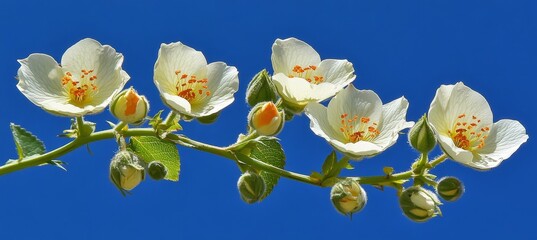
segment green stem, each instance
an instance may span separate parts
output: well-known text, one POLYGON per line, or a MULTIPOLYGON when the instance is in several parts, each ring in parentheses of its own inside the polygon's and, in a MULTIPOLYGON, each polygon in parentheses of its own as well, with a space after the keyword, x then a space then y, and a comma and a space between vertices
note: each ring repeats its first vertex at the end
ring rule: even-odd
POLYGON ((170 111, 170 112, 164 121, 164 125, 169 126, 170 126, 174 123, 172 123, 175 119, 177 115, 177 113, 173 111, 170 111))
POLYGON ((114 131, 119 132, 121 132, 123 128, 128 124, 122 121, 120 122, 114 127, 114 131))
POLYGON ((84 121, 83 117, 76 117, 77 128, 78 132, 77 131, 78 135, 78 136, 82 136, 84 128, 84 121))
POLYGON ((362 177, 358 177, 357 179, 360 183, 360 184, 381 185, 389 185, 396 181, 405 180, 409 179, 413 177, 413 170, 403 172, 399 173, 390 175, 376 176, 362 177))
MULTIPOLYGON (((47 163, 68 153, 79 147, 89 143, 106 139, 115 139, 115 130, 111 129, 92 133, 85 137, 80 137, 56 149, 42 155, 30 157, 1 166, 0 167, 0 175, 6 174, 15 171, 47 163)), ((176 134, 168 134, 167 139, 180 145, 203 151, 233 160, 237 161, 237 155, 228 147, 220 147, 207 144, 193 140, 185 136, 176 134)), ((279 168, 255 159, 249 157, 243 158, 240 161, 255 168, 287 178, 314 185, 321 186, 320 181, 303 174, 298 173, 279 168)), ((394 186, 396 181, 405 180, 415 177, 414 171, 410 170, 408 171, 390 175, 361 177, 355 177, 362 184, 394 186)), ((122 132, 122 136, 155 136, 155 131, 151 128, 132 128, 122 132)), ((429 163, 433 167, 445 160, 447 157, 443 155, 429 163)), ((246 139, 253 139, 255 137, 252 133, 246 139)), ((348 158, 343 157, 341 161, 348 161, 348 158)))
POLYGON ((428 168, 430 169, 435 167, 449 158, 448 157, 446 154, 442 154, 442 155, 431 161, 429 163, 427 167, 428 168))

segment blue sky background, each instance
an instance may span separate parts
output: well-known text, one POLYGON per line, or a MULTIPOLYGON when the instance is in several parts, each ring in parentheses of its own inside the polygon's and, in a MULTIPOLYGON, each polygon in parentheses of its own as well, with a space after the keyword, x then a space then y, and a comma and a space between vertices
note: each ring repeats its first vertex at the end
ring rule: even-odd
MULTIPOLYGON (((365 209, 351 220, 338 214, 329 201, 329 190, 282 179, 271 196, 259 204, 248 205, 240 201, 235 182, 241 173, 232 162, 203 152, 180 148, 182 169, 179 182, 145 181, 128 197, 123 197, 108 180, 109 161, 117 147, 111 140, 91 144, 93 156, 81 149, 60 158, 68 163, 68 173, 53 167, 31 168, 0 177, 0 235, 2 239, 270 239, 319 239, 336 238, 373 239, 433 237, 437 239, 469 238, 492 239, 536 239, 535 170, 536 103, 537 29, 537 1, 305 1, 168 1, 31 1, 1 1, 0 6, 0 75, 4 84, 0 89, 0 160, 17 157, 9 129, 9 122, 20 124, 44 140, 48 150, 64 144, 67 140, 54 137, 69 126, 69 119, 50 115, 32 104, 17 90, 15 77, 19 64, 15 61, 37 52, 46 53, 58 60, 66 49, 81 39, 89 37, 110 45, 125 56, 124 69, 132 76, 127 86, 134 86, 151 100, 151 115, 164 108, 153 82, 153 66, 161 43, 180 41, 204 53, 209 62, 223 61, 239 69, 240 88, 234 104, 224 110, 216 124, 184 123, 184 133, 193 138, 217 145, 230 145, 245 128, 248 107, 244 102, 244 91, 251 77, 264 67, 271 71, 271 46, 276 38, 296 37, 309 43, 325 58, 347 59, 354 64, 357 76, 354 85, 360 89, 373 89, 386 103, 403 95, 410 101, 408 120, 416 120, 427 111, 436 89, 441 85, 461 81, 486 97, 493 109, 495 121, 506 118, 519 120, 526 128, 530 138, 511 158, 492 171, 478 172, 450 161, 433 170, 438 176, 455 175, 465 183, 467 191, 459 201, 442 206, 444 216, 421 224, 411 222, 401 214, 394 190, 380 191, 368 186, 369 202, 365 209)), ((311 133, 307 117, 301 116, 286 124, 280 137, 288 158, 286 169, 308 174, 318 169, 331 149, 325 141, 311 133)), ((344 172, 349 175, 378 175, 383 166, 392 166, 398 171, 405 171, 417 155, 408 147, 405 135, 390 149, 377 157, 355 164, 356 170, 344 172)), ((108 111, 86 118, 97 123, 99 129, 105 129, 112 116, 108 111)))

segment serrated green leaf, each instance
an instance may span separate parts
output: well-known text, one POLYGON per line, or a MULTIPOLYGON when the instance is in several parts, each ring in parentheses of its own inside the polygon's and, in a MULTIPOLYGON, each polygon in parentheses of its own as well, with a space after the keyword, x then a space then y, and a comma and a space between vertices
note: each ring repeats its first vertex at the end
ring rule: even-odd
POLYGON ((156 137, 150 136, 140 136, 138 137, 131 137, 130 142, 129 148, 148 164, 153 161, 158 161, 162 163, 168 170, 167 174, 163 179, 174 181, 178 181, 179 177, 180 167, 180 159, 179 155, 178 150, 175 144, 167 141, 162 140, 156 137))
POLYGON ((335 151, 332 151, 326 158, 322 166, 322 174, 325 175, 329 175, 329 174, 332 170, 333 169, 335 164, 336 164, 337 158, 335 151))
POLYGON ((26 130, 18 125, 11 123, 10 126, 12 132, 16 147, 19 158, 19 160, 33 155, 40 155, 45 153, 45 147, 42 141, 40 140, 30 132, 26 130))
MULTIPOLYGON (((265 139, 250 143, 248 147, 251 149, 250 153, 250 157, 257 159, 263 162, 279 168, 284 168, 285 164, 285 154, 279 142, 275 139, 265 139)), ((264 180, 266 184, 266 189, 265 193, 260 200, 264 199, 270 194, 277 183, 279 179, 279 175, 264 171, 260 171, 259 174, 264 180)))

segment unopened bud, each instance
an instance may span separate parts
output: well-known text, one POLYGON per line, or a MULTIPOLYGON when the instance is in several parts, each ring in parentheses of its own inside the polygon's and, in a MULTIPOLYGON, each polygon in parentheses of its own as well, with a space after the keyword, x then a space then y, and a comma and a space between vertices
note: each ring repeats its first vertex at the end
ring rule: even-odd
POLYGON ((412 147, 422 153, 427 153, 431 151, 436 145, 436 137, 434 132, 429 124, 426 116, 424 114, 418 121, 410 130, 408 134, 409 141, 412 147))
POLYGON ((237 184, 241 199, 247 203, 250 204, 254 203, 260 200, 263 196, 265 192, 266 185, 262 177, 256 173, 248 171, 240 176, 237 184))
POLYGON ((400 206, 405 216, 414 221, 418 222, 422 222, 426 221, 435 216, 441 213, 439 207, 441 203, 438 198, 434 193, 419 186, 413 186, 403 191, 399 199, 400 206))
POLYGON ((249 117, 249 123, 252 128, 256 130, 259 135, 269 136, 273 136, 279 133, 283 127, 285 121, 284 111, 279 111, 275 104, 271 102, 265 102, 257 104, 250 112, 249 117))
POLYGON ((149 110, 149 104, 146 98, 143 96, 138 95, 136 91, 132 87, 128 89, 121 92, 115 96, 110 106, 110 112, 118 119, 126 123, 133 124, 142 124, 149 110))
POLYGON ((276 89, 267 71, 264 69, 254 76, 248 85, 246 92, 246 102, 252 107, 261 102, 270 101, 275 102, 277 98, 276 89))
POLYGON ((168 172, 167 169, 161 162, 157 161, 153 161, 149 163, 148 168, 148 173, 151 178, 155 180, 162 180, 166 176, 168 172))
POLYGON ((445 200, 448 201, 455 201, 459 199, 462 195, 464 192, 464 187, 461 181, 458 179, 454 177, 445 177, 441 179, 440 179, 437 185, 436 190, 437 194, 445 200))
POLYGON ((363 209, 367 202, 367 197, 366 193, 363 188, 359 185, 358 181, 349 178, 338 182, 332 187, 330 195, 331 200, 333 204, 337 211, 344 215, 351 215, 363 209))
POLYGON ((119 152, 115 155, 111 161, 110 166, 110 178, 113 183, 121 192, 123 194, 135 188, 144 178, 145 174, 144 169, 141 165, 140 159, 132 152, 123 150, 119 152))

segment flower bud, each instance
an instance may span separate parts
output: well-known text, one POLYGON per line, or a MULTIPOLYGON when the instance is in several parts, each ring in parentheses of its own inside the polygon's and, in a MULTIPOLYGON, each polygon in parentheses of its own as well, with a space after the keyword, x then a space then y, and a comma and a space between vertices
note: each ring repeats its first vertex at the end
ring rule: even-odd
POLYGON ((131 152, 123 150, 119 152, 115 155, 111 161, 110 166, 110 179, 114 184, 121 192, 123 194, 133 189, 144 179, 145 173, 138 156, 131 152))
POLYGON ((426 221, 435 216, 441 213, 439 207, 441 203, 438 198, 434 193, 419 186, 413 186, 403 191, 400 197, 399 202, 403 212, 405 216, 414 221, 418 222, 422 222, 426 221))
POLYGON ((454 177, 445 177, 441 179, 438 182, 436 189, 437 194, 445 200, 448 201, 455 201, 459 199, 462 195, 464 192, 464 187, 461 181, 458 179, 454 177))
POLYGON ((265 192, 266 186, 264 181, 262 177, 256 173, 248 171, 240 176, 237 184, 241 199, 247 203, 250 204, 254 203, 260 200, 263 196, 265 192))
POLYGON ((157 161, 153 161, 149 163, 148 168, 148 173, 151 178, 155 180, 160 180, 164 179, 168 172, 166 166, 164 166, 161 162, 157 161))
POLYGON ((145 97, 138 95, 136 91, 132 87, 128 89, 121 92, 115 96, 110 106, 110 112, 118 119, 126 123, 133 124, 141 124, 144 120, 147 115, 149 108, 149 104, 145 97))
POLYGON ((435 147, 436 143, 436 137, 434 132, 429 124, 426 116, 424 114, 418 121, 410 130, 408 134, 409 141, 412 147, 422 153, 427 153, 431 151, 435 147))
POLYGON ((269 136, 273 136, 279 133, 283 127, 285 121, 284 111, 279 111, 275 104, 271 102, 265 102, 257 104, 250 112, 249 117, 249 126, 256 130, 259 135, 269 136))
POLYGON ((338 182, 332 187, 330 195, 331 200, 333 204, 337 211, 344 215, 351 215, 363 209, 367 201, 367 197, 366 193, 363 188, 359 185, 358 181, 348 178, 338 182))
POLYGON ((246 92, 246 102, 252 107, 261 102, 267 101, 271 101, 275 102, 277 98, 276 90, 274 85, 267 71, 264 69, 253 77, 248 86, 246 92))

